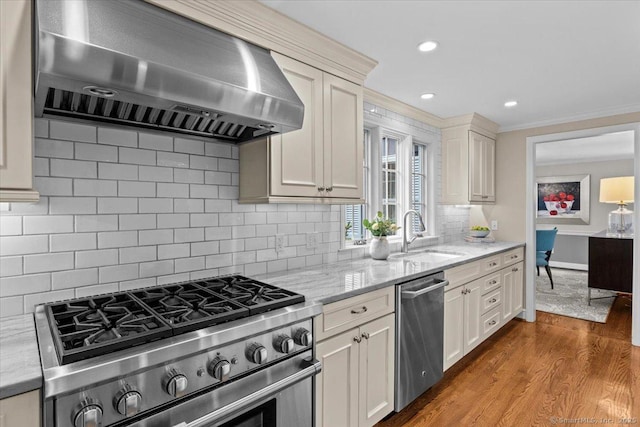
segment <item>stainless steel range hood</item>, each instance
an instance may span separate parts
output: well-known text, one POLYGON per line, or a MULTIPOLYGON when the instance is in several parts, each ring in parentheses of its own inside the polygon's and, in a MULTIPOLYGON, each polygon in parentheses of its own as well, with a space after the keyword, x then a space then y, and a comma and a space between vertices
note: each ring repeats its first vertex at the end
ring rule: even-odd
POLYGON ((242 142, 261 136, 298 129, 302 126, 304 106, 267 50, 258 47, 138 0, 36 0, 36 61, 35 106, 36 116, 58 116, 182 133, 231 142, 242 142))

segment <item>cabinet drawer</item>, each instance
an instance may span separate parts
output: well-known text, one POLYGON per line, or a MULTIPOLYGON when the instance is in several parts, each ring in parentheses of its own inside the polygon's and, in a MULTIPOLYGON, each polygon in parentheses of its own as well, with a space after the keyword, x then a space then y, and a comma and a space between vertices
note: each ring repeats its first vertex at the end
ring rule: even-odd
POLYGON ((524 248, 518 248, 513 250, 506 252, 502 254, 502 260, 503 266, 507 266, 524 260, 524 248))
POLYGON ((502 282, 501 278, 502 276, 499 272, 495 274, 492 274, 482 278, 482 295, 490 291, 495 289, 500 288, 502 282))
POLYGON ((323 307, 323 313, 316 317, 315 322, 315 339, 319 341, 352 328, 357 327, 368 321, 382 316, 395 311, 395 285, 384 288, 344 300, 329 304, 323 307))
POLYGON ((500 306, 498 306, 486 313, 481 316, 482 339, 485 339, 491 335, 501 327, 501 319, 502 319, 500 306))
POLYGON ((445 271, 445 278, 449 281, 449 285, 447 285, 446 290, 452 289, 460 285, 471 281, 481 276, 482 274, 482 260, 470 262, 445 271))
POLYGON ((482 313, 489 311, 496 307, 500 305, 502 301, 502 293, 501 288, 496 290, 485 295, 481 299, 482 309, 482 313))
POLYGON ((484 258, 480 261, 482 264, 482 270, 484 274, 499 270, 502 266, 502 258, 501 254, 497 255, 484 258))

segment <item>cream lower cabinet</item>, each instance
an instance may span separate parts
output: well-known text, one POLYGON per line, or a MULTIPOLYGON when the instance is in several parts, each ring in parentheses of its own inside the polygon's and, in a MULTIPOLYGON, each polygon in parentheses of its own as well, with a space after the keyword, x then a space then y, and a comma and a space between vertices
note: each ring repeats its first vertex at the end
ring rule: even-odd
POLYGON ((503 321, 507 321, 515 317, 522 311, 523 307, 524 272, 524 265, 522 261, 510 267, 508 267, 502 270, 502 283, 503 301, 502 305, 503 309, 502 313, 503 321))
POLYGON ((30 53, 32 48, 31 18, 32 4, 31 0, 16 0, 10 1, 0 0, 0 198, 1 202, 38 201, 39 193, 33 190, 32 164, 33 148, 33 108, 32 57, 30 53))
POLYGON ((33 391, 17 395, 0 400, 0 427, 39 427, 41 423, 41 419, 40 409, 41 405, 40 398, 40 390, 33 391))
POLYGON ((301 129, 242 144, 240 148, 240 202, 252 203, 275 202, 357 203, 362 200, 363 124, 363 102, 362 87, 287 57, 273 53, 274 58, 293 87, 305 106, 304 121, 301 129))
POLYGON ((341 426, 352 427, 368 427, 374 425, 393 410, 394 402, 395 324, 395 314, 387 312, 393 308, 393 287, 325 306, 325 311, 316 324, 316 336, 320 337, 316 347, 316 358, 322 362, 322 371, 316 376, 316 426, 333 427, 341 426), (379 317, 360 324, 360 320, 370 316, 379 317))

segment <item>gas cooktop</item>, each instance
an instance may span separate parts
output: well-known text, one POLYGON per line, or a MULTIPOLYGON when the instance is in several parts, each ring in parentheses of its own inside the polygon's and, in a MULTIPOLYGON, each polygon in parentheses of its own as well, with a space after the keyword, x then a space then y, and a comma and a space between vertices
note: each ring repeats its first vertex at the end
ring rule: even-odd
POLYGON ((56 348, 59 362, 62 365, 176 335, 303 302, 304 296, 239 275, 233 275, 153 287, 124 292, 70 300, 46 304, 45 310, 56 348))

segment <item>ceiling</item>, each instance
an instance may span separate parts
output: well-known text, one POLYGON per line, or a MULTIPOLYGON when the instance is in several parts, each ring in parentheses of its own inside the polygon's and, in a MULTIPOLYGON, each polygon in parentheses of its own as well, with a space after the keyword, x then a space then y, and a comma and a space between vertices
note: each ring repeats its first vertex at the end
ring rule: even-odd
POLYGON ((640 110, 640 1, 559 1, 483 1, 295 0, 260 0, 265 4, 298 21, 378 61, 379 65, 367 77, 364 86, 418 108, 444 118, 476 112, 498 123, 502 131, 545 125, 640 110), (417 50, 418 43, 433 39, 440 44, 433 52, 422 53, 417 50), (432 100, 420 100, 420 95, 429 92, 437 94, 432 100), (504 102, 517 99, 517 107, 505 108, 504 102))
POLYGON ((623 131, 590 137, 541 143, 536 144, 536 165, 548 165, 616 160, 629 159, 634 159, 634 131, 623 131))

